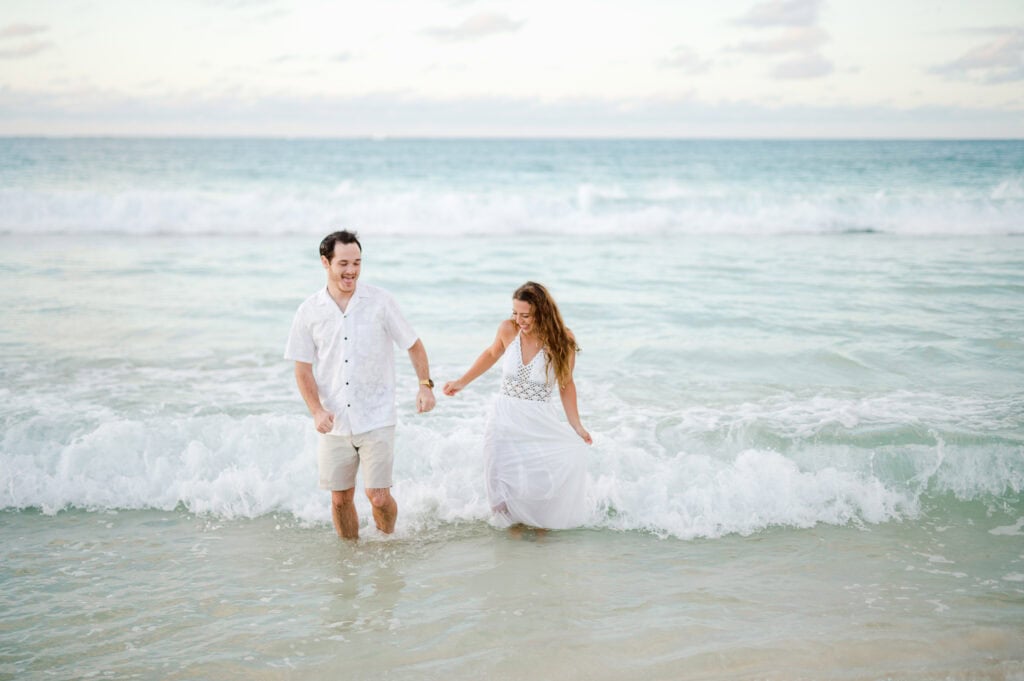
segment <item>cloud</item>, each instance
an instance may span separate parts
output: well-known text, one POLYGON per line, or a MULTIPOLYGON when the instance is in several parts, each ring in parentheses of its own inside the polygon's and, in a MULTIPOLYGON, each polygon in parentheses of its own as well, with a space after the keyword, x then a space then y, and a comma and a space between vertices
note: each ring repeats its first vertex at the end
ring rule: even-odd
POLYGON ((32 43, 26 43, 14 48, 8 49, 0 49, 0 59, 14 59, 30 57, 51 47, 51 43, 47 42, 34 42, 32 43))
POLYGON ((971 50, 954 60, 931 68, 929 72, 954 80, 974 80, 988 84, 993 84, 1024 80, 1024 28, 1014 28, 1004 31, 994 39, 971 50))
POLYGON ((416 137, 489 136, 526 137, 800 137, 1017 138, 1024 135, 1024 108, 999 110, 944 107, 899 108, 874 106, 806 105, 770 106, 749 101, 702 102, 692 97, 634 98, 570 98, 555 100, 508 97, 428 98, 405 92, 382 92, 357 96, 253 97, 216 89, 187 93, 137 96, 85 87, 60 93, 18 90, 0 86, 0 135, 23 134, 79 135, 84 134, 149 135, 347 137, 379 134, 416 137))
MULTIPOLYGON (((14 47, 0 49, 0 59, 16 59, 30 57, 49 48, 52 43, 44 41, 35 41, 31 42, 24 42, 14 47)), ((10 24, 0 29, 0 39, 10 39, 23 38, 47 31, 48 27, 43 25, 29 24, 10 24)))
POLYGON ((290 67, 294 71, 295 68, 303 66, 317 66, 324 63, 339 64, 352 61, 356 56, 350 51, 341 51, 335 53, 326 55, 322 54, 318 55, 294 53, 283 53, 268 58, 265 63, 274 66, 290 67))
POLYGON ((820 47, 831 39, 829 34, 817 24, 821 0, 768 0, 755 5, 734 23, 748 25, 760 31, 766 28, 783 27, 781 32, 775 32, 773 37, 748 40, 726 49, 732 52, 740 52, 748 54, 787 57, 784 61, 776 62, 770 72, 771 77, 778 79, 806 79, 827 76, 835 71, 834 64, 821 54, 820 47))
POLYGON ((257 24, 274 22, 291 15, 291 11, 283 8, 274 8, 258 14, 253 15, 251 21, 257 24))
POLYGON ((809 53, 783 62, 777 65, 772 72, 773 77, 779 79, 806 79, 823 77, 831 74, 834 70, 833 63, 817 53, 809 53))
POLYGON ((751 7, 746 14, 733 21, 738 24, 758 26, 812 26, 816 24, 821 0, 766 0, 751 7))
POLYGON ((745 41, 729 50, 759 54, 783 54, 793 52, 813 51, 830 39, 827 33, 819 27, 815 26, 789 28, 780 35, 772 39, 753 41, 745 41))
POLYGON ((242 10, 253 8, 261 8, 270 5, 276 4, 277 0, 204 0, 206 5, 225 8, 231 10, 239 9, 242 10))
POLYGON ((476 39, 491 35, 516 31, 523 25, 522 21, 515 21, 503 14, 488 12, 473 15, 454 27, 436 27, 425 29, 424 33, 440 40, 449 41, 458 41, 476 39))
POLYGON ((0 29, 0 39, 25 37, 46 31, 48 27, 43 25, 23 24, 10 24, 0 29))
POLYGON ((993 25, 987 26, 964 27, 939 31, 937 33, 941 35, 1001 35, 1021 31, 1020 27, 1008 25, 993 25))
POLYGON ((680 70, 688 74, 695 75, 705 73, 709 71, 712 64, 710 60, 704 59, 691 49, 685 46, 678 46, 674 50, 671 56, 661 61, 661 65, 666 68, 680 70))
POLYGON ((209 7, 235 14, 251 24, 265 24, 275 22, 293 13, 290 8, 279 6, 279 0, 203 0, 203 4, 209 7))

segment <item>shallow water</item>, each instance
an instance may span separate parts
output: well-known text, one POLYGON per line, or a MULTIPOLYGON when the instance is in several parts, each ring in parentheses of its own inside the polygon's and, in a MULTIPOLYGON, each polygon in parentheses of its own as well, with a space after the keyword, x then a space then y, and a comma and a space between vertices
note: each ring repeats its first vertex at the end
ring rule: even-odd
POLYGON ((355 545, 339 542, 321 527, 304 527, 288 515, 232 520, 198 517, 184 511, 68 512, 51 517, 22 512, 0 514, 4 539, 2 661, 0 672, 13 678, 275 678, 422 678, 737 679, 1020 678, 1024 673, 1024 571, 1022 506, 994 513, 970 504, 943 525, 896 522, 862 528, 822 526, 807 530, 773 529, 751 537, 682 541, 643 534, 585 530, 515 535, 474 522, 388 539, 372 536, 355 545))
MULTIPOLYGON (((458 376, 489 341, 507 309, 509 292, 529 273, 553 288, 583 347, 577 370, 582 415, 594 437, 590 525, 691 538, 755 532, 771 526, 918 518, 922 501, 939 494, 966 500, 1017 500, 1024 483, 1024 310, 1017 301, 1024 284, 1024 241, 1013 237, 909 239, 880 234, 825 237, 576 239, 565 237, 448 242, 414 237, 369 239, 363 277, 393 290, 427 347, 437 381, 458 376), (539 258, 562 249, 566 258, 539 258)), ((315 436, 281 352, 294 309, 323 279, 307 238, 92 237, 85 242, 49 237, 6 237, 0 263, 0 304, 5 312, 2 410, 4 467, 0 471, 0 503, 11 508, 176 508, 234 517, 285 511, 305 521, 328 522, 327 509, 311 478, 315 436)), ((413 526, 487 519, 479 445, 489 399, 497 391, 494 371, 426 417, 414 414, 415 381, 408 361, 399 357, 400 417, 396 488, 413 526)))
POLYGON ((237 141, 0 140, 0 428, 0 678, 231 678, 1024 679, 1024 242, 1023 143, 515 143, 476 141, 398 144, 237 141), (488 525, 480 445, 495 372, 423 417, 414 413, 415 375, 400 356, 395 497, 401 506, 396 538, 384 540, 367 527, 368 503, 357 494, 365 540, 352 546, 333 537, 325 494, 316 488, 315 435, 281 354, 294 309, 324 281, 315 246, 337 219, 362 231, 365 279, 392 291, 428 348, 435 381, 457 377, 494 335, 514 288, 530 277, 550 286, 582 346, 576 373, 583 422, 593 435, 586 529, 516 537, 488 525))

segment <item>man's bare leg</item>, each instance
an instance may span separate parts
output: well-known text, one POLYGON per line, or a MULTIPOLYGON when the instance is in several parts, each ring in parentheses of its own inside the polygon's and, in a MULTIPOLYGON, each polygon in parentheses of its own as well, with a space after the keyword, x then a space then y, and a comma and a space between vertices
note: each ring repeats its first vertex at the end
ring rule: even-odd
POLYGON ((388 488, 373 488, 371 489, 366 489, 366 494, 372 505, 376 527, 382 532, 386 534, 391 534, 394 530, 398 512, 397 504, 391 495, 388 488))
POLYGON ((358 518, 354 502, 354 488, 341 491, 332 491, 332 516, 335 528, 339 537, 346 539, 358 539, 359 534, 358 525, 358 518))

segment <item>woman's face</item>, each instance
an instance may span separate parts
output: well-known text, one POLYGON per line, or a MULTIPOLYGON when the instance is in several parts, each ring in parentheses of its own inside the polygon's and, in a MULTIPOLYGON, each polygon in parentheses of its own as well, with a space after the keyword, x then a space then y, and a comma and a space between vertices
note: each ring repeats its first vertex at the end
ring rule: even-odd
POLYGON ((533 330, 535 321, 532 304, 523 301, 513 299, 513 309, 512 318, 523 334, 529 334, 533 330))

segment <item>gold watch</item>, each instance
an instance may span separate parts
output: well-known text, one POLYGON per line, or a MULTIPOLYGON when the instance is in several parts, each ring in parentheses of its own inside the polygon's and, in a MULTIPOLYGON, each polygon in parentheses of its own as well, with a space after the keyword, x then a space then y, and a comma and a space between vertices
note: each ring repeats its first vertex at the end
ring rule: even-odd
POLYGON ((427 386, 428 388, 433 389, 435 384, 434 383, 432 379, 429 378, 424 380, 420 380, 419 383, 421 385, 427 386))

